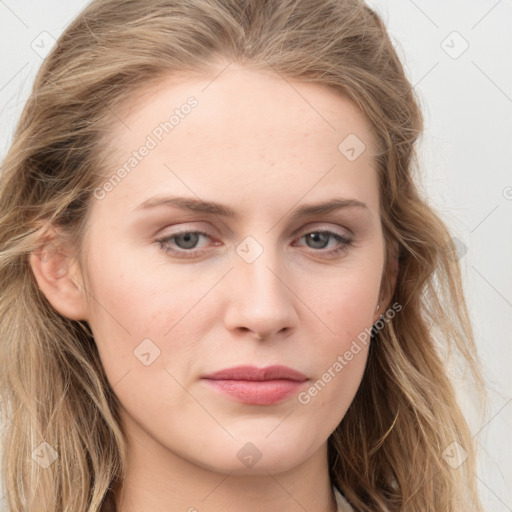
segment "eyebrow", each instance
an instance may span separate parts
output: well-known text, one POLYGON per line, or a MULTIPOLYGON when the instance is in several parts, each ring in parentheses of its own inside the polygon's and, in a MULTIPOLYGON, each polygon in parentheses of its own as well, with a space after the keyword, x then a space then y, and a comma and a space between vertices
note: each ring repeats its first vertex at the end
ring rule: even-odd
MULTIPOLYGON (((230 218, 237 218, 237 213, 228 206, 211 201, 204 201, 190 197, 164 196, 156 196, 148 199, 134 209, 137 210, 147 210, 163 206, 172 207, 191 212, 204 213, 230 218)), ((303 205, 292 213, 293 218, 300 218, 315 215, 319 215, 347 208, 358 208, 369 211, 368 205, 357 199, 335 198, 328 201, 321 203, 303 205)))
MULTIPOLYGON (((155 196, 143 202, 134 210, 147 210, 162 206, 173 207, 186 211, 210 214, 230 218, 236 218, 237 214, 234 210, 227 206, 219 203, 192 198, 172 196, 155 196)), ((369 211, 368 205, 356 199, 344 198, 334 198, 328 201, 320 203, 303 205, 293 212, 293 217, 298 218, 328 213, 341 209, 352 208, 358 208, 369 211)))

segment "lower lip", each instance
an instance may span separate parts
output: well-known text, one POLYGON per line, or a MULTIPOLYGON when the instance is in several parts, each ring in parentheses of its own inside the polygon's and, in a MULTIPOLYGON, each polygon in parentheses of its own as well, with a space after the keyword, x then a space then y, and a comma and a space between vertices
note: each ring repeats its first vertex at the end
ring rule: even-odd
POLYGON ((258 381, 236 380, 223 380, 205 379, 207 383, 213 387, 218 391, 246 404, 257 405, 272 405, 280 402, 297 393, 300 388, 304 385, 304 382, 295 381, 283 379, 278 380, 258 381))

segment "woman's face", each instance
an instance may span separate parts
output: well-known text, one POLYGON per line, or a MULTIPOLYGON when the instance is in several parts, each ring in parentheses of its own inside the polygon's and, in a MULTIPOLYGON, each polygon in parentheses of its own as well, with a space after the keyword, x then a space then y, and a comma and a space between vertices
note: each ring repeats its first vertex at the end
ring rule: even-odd
POLYGON ((172 80, 151 91, 127 113, 115 112, 122 121, 114 127, 110 152, 106 157, 106 181, 96 190, 84 244, 88 277, 87 314, 107 376, 122 405, 122 421, 131 444, 159 456, 159 461, 184 460, 208 469, 227 472, 276 472, 295 466, 314 456, 326 456, 326 441, 345 414, 359 386, 366 363, 368 332, 375 320, 384 261, 384 243, 379 214, 378 184, 369 124, 350 101, 322 85, 297 83, 275 74, 253 71, 231 65, 215 78, 172 80), (303 378, 277 373, 232 373, 221 379, 206 379, 213 373, 239 366, 262 368, 278 365, 300 372, 303 378))

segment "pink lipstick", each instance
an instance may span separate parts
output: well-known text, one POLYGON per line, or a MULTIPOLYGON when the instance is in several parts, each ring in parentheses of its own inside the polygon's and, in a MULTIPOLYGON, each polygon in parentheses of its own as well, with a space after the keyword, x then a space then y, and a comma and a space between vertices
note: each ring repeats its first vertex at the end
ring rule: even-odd
POLYGON ((252 405, 271 405, 281 402, 297 392, 308 379, 304 374, 285 366, 271 366, 264 368, 259 368, 252 366, 239 366, 212 373, 203 377, 206 382, 218 392, 225 394, 238 401, 252 405))

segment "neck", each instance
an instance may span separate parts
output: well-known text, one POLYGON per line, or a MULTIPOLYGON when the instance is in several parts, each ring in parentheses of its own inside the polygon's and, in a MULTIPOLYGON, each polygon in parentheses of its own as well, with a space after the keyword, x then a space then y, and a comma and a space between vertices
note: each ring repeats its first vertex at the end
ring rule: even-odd
POLYGON ((272 474, 263 467, 253 474, 237 474, 235 469, 227 473, 217 472, 213 469, 203 467, 171 452, 156 441, 144 437, 144 446, 139 440, 127 439, 128 452, 126 474, 115 492, 116 512, 163 512, 182 511, 193 512, 234 511, 257 512, 264 510, 268 512, 302 512, 306 510, 315 510, 323 512, 336 512, 337 508, 329 476, 326 443, 308 459, 286 471, 272 474))

